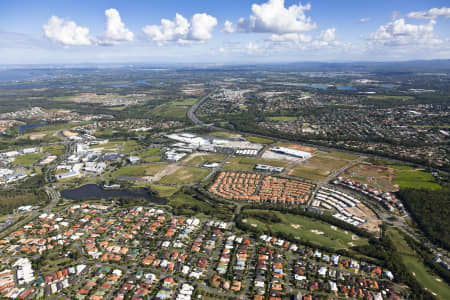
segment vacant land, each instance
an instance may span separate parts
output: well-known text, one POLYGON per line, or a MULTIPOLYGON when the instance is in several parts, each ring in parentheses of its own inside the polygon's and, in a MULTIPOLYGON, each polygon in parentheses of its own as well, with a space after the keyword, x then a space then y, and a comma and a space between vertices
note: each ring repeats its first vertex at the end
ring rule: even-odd
POLYGON ((271 160, 254 158, 242 157, 232 157, 228 162, 224 164, 223 169, 227 170, 236 171, 253 171, 254 168, 256 164, 264 164, 279 167, 287 167, 289 163, 289 162, 277 160, 271 160))
POLYGON ((274 143, 274 140, 260 137, 252 136, 246 136, 246 139, 251 142, 261 144, 270 144, 274 143))
POLYGON ((162 151, 158 148, 149 148, 144 151, 140 153, 138 153, 138 155, 140 158, 142 160, 146 162, 156 162, 161 160, 162 151))
POLYGON ((249 219, 247 217, 247 224, 262 230, 270 230, 275 233, 279 232, 292 235, 297 239, 309 241, 318 245, 336 249, 347 249, 354 245, 367 245, 367 239, 358 237, 350 232, 345 231, 323 222, 303 216, 288 214, 264 210, 251 210, 249 219), (257 216, 265 213, 273 214, 281 220, 281 222, 271 223, 257 216))
POLYGON ((330 152, 321 152, 316 154, 319 156, 327 156, 336 158, 340 159, 351 160, 355 160, 359 158, 359 156, 354 154, 342 152, 332 151, 330 152))
POLYGON ((223 154, 201 154, 197 153, 192 155, 191 155, 182 162, 185 164, 195 166, 203 166, 204 164, 217 162, 221 162, 225 160, 227 156, 223 154))
POLYGON ((45 153, 34 153, 30 154, 27 154, 15 157, 14 164, 22 166, 28 166, 32 165, 36 163, 43 158, 44 154, 45 153))
POLYGON ((315 153, 317 150, 317 148, 313 147, 296 144, 286 143, 282 142, 278 142, 277 144, 276 142, 276 146, 284 147, 296 150, 303 151, 311 153, 315 153))
POLYGON ((191 167, 182 167, 173 173, 162 178, 158 183, 165 184, 190 184, 199 182, 202 179, 209 174, 209 170, 191 167))
POLYGON ((437 183, 432 175, 426 172, 416 170, 410 167, 402 166, 401 165, 402 169, 396 169, 395 173, 395 177, 393 183, 398 185, 402 188, 415 188, 419 189, 421 188, 433 190, 441 189, 441 186, 437 183))
POLYGON ((386 166, 380 165, 363 164, 359 164, 345 171, 345 177, 350 178, 361 183, 366 184, 372 187, 388 192, 393 192, 398 190, 398 187, 393 183, 394 171, 393 169, 386 166))
POLYGON ((336 159, 324 157, 317 157, 317 156, 308 160, 303 164, 296 165, 289 173, 290 176, 292 176, 309 179, 315 181, 321 181, 325 179, 332 172, 343 167, 349 163, 343 160, 336 159))
POLYGON ((89 147, 92 149, 101 149, 105 151, 118 151, 122 147, 123 143, 122 141, 114 141, 110 142, 103 144, 93 145, 89 147))
POLYGON ((153 164, 131 165, 126 166, 121 168, 117 170, 112 173, 112 177, 124 176, 137 177, 148 176, 152 176, 163 170, 167 167, 167 164, 161 163, 153 163, 153 164))
POLYGON ((435 294, 438 299, 450 299, 450 287, 441 279, 432 273, 430 269, 425 266, 421 261, 413 249, 411 249, 407 243, 398 231, 394 229, 389 229, 387 233, 395 243, 396 250, 401 254, 402 260, 406 267, 409 272, 415 276, 417 280, 423 287, 427 289, 434 294, 435 294))

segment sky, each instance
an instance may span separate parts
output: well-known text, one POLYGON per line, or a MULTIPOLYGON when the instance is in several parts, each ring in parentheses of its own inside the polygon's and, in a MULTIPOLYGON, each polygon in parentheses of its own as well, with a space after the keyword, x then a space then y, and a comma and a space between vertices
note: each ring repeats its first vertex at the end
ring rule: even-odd
POLYGON ((342 62, 353 61, 399 61, 421 59, 450 59, 450 6, 448 1, 434 0, 382 0, 372 1, 350 0, 313 0, 309 1, 273 0, 229 0, 225 1, 203 0, 130 0, 126 1, 84 0, 28 0, 0 0, 0 64, 141 63, 205 63, 209 64, 238 63, 264 63, 318 61, 342 62))

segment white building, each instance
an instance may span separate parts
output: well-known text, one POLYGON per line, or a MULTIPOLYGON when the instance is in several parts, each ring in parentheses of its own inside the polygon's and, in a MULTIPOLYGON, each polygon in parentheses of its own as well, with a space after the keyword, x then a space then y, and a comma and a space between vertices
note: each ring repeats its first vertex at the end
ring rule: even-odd
POLYGON ((33 271, 31 261, 27 258, 20 258, 14 263, 13 267, 16 268, 16 278, 19 285, 32 282, 35 279, 33 271))
POLYGON ((275 147, 271 149, 271 151, 277 153, 287 155, 304 159, 308 159, 312 157, 312 154, 308 152, 298 150, 282 147, 275 147))

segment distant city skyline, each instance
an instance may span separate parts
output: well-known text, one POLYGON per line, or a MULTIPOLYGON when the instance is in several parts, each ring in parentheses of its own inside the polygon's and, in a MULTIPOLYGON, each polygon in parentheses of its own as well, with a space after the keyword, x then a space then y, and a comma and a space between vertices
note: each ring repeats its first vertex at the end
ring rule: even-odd
POLYGON ((172 63, 262 63, 312 61, 390 61, 450 58, 450 8, 447 1, 432 0, 428 1, 407 0, 389 1, 287 1, 282 0, 190 1, 105 1, 44 1, 1 0, 0 5, 0 64, 117 63, 172 63))

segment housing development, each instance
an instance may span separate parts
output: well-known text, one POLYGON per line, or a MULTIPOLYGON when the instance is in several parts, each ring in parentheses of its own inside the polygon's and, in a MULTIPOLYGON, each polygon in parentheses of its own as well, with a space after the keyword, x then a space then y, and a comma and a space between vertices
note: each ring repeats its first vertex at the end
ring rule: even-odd
POLYGON ((0 299, 250 299, 261 300, 296 299, 450 299, 450 270, 448 200, 449 143, 448 103, 450 72, 428 74, 428 68, 411 65, 418 70, 405 69, 402 74, 381 72, 369 65, 362 68, 342 65, 340 72, 332 66, 320 72, 309 66, 269 66, 184 68, 137 66, 83 69, 47 69, 45 79, 0 84, 0 299))

